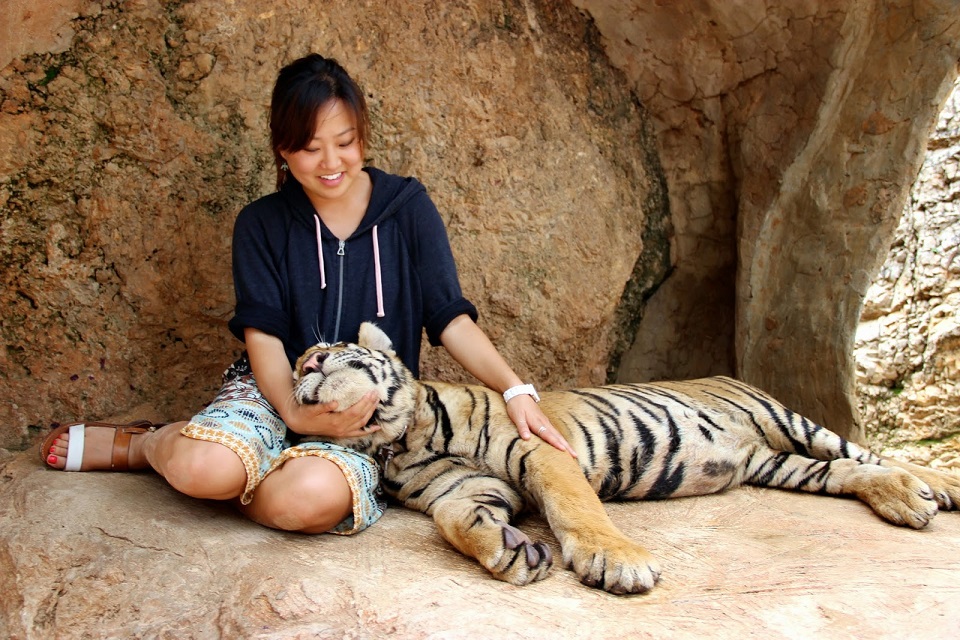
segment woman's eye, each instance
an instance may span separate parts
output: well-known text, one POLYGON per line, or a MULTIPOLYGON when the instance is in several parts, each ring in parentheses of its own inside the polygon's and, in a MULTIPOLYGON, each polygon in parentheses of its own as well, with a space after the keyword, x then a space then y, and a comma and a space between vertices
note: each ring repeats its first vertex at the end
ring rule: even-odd
POLYGON ((342 148, 345 148, 350 146, 354 144, 356 140, 354 139, 350 139, 349 141, 341 143, 339 146, 342 148))

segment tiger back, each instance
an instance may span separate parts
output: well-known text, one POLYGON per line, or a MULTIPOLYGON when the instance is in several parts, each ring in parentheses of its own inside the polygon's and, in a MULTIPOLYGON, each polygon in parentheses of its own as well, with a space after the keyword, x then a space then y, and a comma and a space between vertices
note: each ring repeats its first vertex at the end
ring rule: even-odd
POLYGON ((366 437, 337 442, 383 459, 383 485, 387 493, 408 507, 431 515, 444 538, 466 555, 474 557, 497 578, 519 585, 545 578, 554 562, 551 550, 510 523, 521 511, 532 508, 543 513, 561 548, 564 563, 586 584, 617 594, 642 593, 653 587, 661 574, 655 559, 641 546, 620 532, 607 516, 600 500, 656 499, 713 493, 746 483, 762 486, 858 497, 891 523, 921 528, 941 509, 953 509, 960 501, 960 479, 948 473, 882 459, 790 410, 762 391, 729 378, 609 386, 541 393, 541 409, 579 454, 577 460, 538 439, 521 440, 499 393, 482 386, 416 381, 391 351, 390 339, 371 323, 363 324, 357 344, 316 345, 297 362, 295 396, 302 403, 337 400, 343 408, 374 388, 381 400, 372 420, 382 428, 366 437))

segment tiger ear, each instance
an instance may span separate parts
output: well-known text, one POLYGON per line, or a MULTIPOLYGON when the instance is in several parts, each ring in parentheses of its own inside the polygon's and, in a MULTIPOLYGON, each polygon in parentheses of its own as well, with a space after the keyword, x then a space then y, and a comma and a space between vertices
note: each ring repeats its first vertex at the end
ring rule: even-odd
POLYGON ((358 340, 358 345, 368 349, 382 351, 392 351, 392 343, 389 337, 377 326, 370 322, 365 322, 360 325, 358 340))

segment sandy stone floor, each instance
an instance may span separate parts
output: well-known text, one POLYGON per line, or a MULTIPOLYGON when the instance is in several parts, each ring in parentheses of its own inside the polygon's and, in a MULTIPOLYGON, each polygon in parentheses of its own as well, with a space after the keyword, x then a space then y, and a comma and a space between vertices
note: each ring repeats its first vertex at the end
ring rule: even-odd
MULTIPOLYGON (((580 585, 571 573, 557 567, 546 581, 521 588, 498 582, 441 540, 427 516, 393 507, 375 527, 355 537, 301 536, 267 530, 242 519, 224 505, 192 500, 175 493, 153 474, 69 474, 44 470, 30 451, 0 461, 0 636, 27 640, 51 638, 387 638, 410 639, 527 638, 960 638, 960 513, 940 513, 926 530, 916 531, 889 526, 858 501, 743 487, 721 495, 670 501, 609 505, 610 516, 627 534, 649 546, 665 570, 660 586, 644 596, 616 597, 580 585)), ((543 520, 531 517, 522 526, 558 549, 543 520)))

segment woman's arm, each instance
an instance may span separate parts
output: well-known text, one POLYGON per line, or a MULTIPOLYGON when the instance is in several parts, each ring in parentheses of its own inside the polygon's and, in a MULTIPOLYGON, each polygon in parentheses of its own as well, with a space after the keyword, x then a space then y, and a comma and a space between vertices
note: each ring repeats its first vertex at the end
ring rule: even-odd
POLYGON ((377 404, 376 392, 371 392, 352 406, 341 412, 337 412, 337 402, 314 405, 300 405, 293 397, 293 373, 286 357, 283 345, 279 338, 247 326, 244 330, 244 336, 251 367, 259 389, 263 395, 277 411, 284 422, 293 432, 303 435, 318 435, 340 438, 366 436, 380 428, 374 425, 364 429, 373 414, 377 404))
MULTIPOLYGON (((501 393, 512 387, 524 384, 503 358, 486 335, 468 315, 460 315, 448 324, 440 336, 441 342, 456 361, 485 385, 501 393)), ((553 426, 531 395, 517 395, 507 402, 507 412, 516 425, 521 438, 528 440, 531 435, 531 427, 536 435, 553 446, 576 457, 576 453, 568 442, 553 426)))

